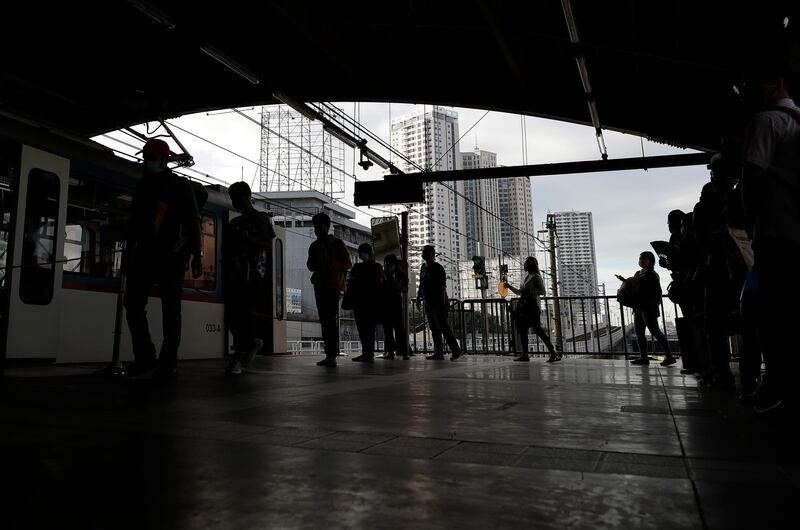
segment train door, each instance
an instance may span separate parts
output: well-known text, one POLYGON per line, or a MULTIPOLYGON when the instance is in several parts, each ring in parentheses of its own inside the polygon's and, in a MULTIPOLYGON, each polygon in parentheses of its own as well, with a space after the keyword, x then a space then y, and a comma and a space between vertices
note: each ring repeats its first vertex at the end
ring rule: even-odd
POLYGON ((22 145, 18 176, 15 182, 16 200, 11 227, 13 246, 7 296, 7 310, 6 359, 56 359, 59 346, 64 225, 70 164, 69 160, 38 149, 22 145))

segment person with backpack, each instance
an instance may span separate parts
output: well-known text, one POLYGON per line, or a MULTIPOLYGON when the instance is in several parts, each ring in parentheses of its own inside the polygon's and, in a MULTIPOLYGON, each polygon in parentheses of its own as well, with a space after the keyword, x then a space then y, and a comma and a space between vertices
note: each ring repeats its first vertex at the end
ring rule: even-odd
POLYGON ((320 366, 337 367, 336 359, 339 353, 339 333, 338 322, 339 302, 342 292, 346 291, 346 275, 352 264, 347 248, 342 240, 329 233, 331 221, 328 215, 323 212, 319 212, 312 217, 312 221, 317 239, 311 243, 308 251, 307 268, 312 272, 311 281, 314 286, 315 297, 325 349, 325 358, 316 364, 320 366))
POLYGON ((755 413, 767 415, 780 415, 799 409, 800 399, 795 380, 800 361, 796 353, 796 342, 791 331, 800 319, 800 282, 792 272, 793 265, 800 260, 800 109, 790 97, 790 83, 796 80, 796 74, 776 61, 767 61, 753 84, 753 97, 759 109, 753 117, 745 133, 741 193, 758 276, 761 308, 757 325, 765 362, 765 373, 755 399, 755 413))
POLYGON ((246 369, 263 346, 263 341, 255 337, 253 331, 253 310, 256 294, 267 270, 267 253, 272 247, 272 240, 276 235, 267 213, 256 210, 251 201, 251 189, 246 182, 236 182, 230 186, 228 191, 233 207, 242 214, 231 220, 225 229, 222 248, 223 268, 225 279, 225 321, 233 336, 233 353, 225 372, 230 375, 239 375, 246 369))
POLYGON ((353 266, 350 272, 347 288, 352 301, 352 306, 361 344, 361 355, 354 357, 351 361, 372 363, 374 359, 375 339, 375 329, 378 323, 382 320, 381 315, 383 307, 384 272, 382 266, 375 261, 372 245, 364 243, 359 246, 358 250, 360 261, 353 266))
POLYGON ((666 356, 660 365, 667 366, 674 364, 676 360, 672 354, 667 340, 660 328, 658 323, 662 293, 659 276, 654 269, 656 261, 653 252, 645 251, 640 254, 639 261, 640 270, 635 273, 632 278, 625 278, 620 275, 615 276, 624 283, 618 294, 621 304, 634 308, 634 327, 641 357, 630 362, 635 365, 649 365, 645 329, 646 327, 662 347, 666 356))
POLYGON ((514 361, 529 362, 528 343, 528 328, 533 327, 535 333, 545 344, 549 352, 550 356, 546 362, 556 362, 562 359, 561 354, 556 352, 547 334, 541 326, 541 318, 540 297, 546 293, 543 279, 536 258, 528 256, 523 265, 527 275, 518 289, 507 282, 504 282, 505 287, 520 296, 514 315, 514 321, 522 350, 522 354, 515 357, 514 361))
POLYGON ((181 303, 184 274, 191 256, 192 278, 198 278, 202 274, 200 218, 194 191, 189 179, 173 174, 167 166, 171 154, 167 143, 159 139, 149 139, 143 148, 144 176, 138 181, 130 209, 131 215, 123 261, 123 271, 128 276, 124 300, 135 360, 125 368, 126 375, 137 376, 156 369, 153 374, 154 379, 174 379, 177 374, 177 356, 181 335, 181 303), (162 307, 163 343, 157 360, 155 346, 151 338, 145 310, 151 287, 158 284, 162 307))

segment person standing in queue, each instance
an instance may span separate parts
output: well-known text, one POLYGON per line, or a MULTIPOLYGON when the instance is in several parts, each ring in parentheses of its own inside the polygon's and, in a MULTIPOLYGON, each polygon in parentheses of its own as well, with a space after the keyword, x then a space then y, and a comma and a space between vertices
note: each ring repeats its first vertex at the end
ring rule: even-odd
POLYGON ((385 296, 383 321, 386 353, 383 358, 391 360, 395 358, 395 354, 402 355, 403 360, 409 360, 408 343, 408 335, 406 331, 403 309, 403 295, 407 293, 409 281, 405 261, 399 261, 394 254, 388 254, 384 260, 384 290, 385 296))
POLYGON ((329 233, 331 221, 327 214, 320 212, 311 217, 317 239, 311 243, 308 253, 307 268, 312 272, 311 281, 314 286, 315 298, 319 316, 325 351, 325 358, 316 364, 320 366, 336 367, 336 359, 339 353, 339 330, 337 321, 341 294, 346 290, 346 275, 352 264, 348 251, 342 240, 329 233))
POLYGON ((456 360, 462 355, 462 351, 448 322, 448 302, 446 290, 446 274, 444 268, 435 261, 435 248, 429 244, 423 248, 422 255, 424 262, 421 268, 417 304, 418 309, 422 300, 424 301, 426 314, 434 344, 434 354, 425 358, 429 360, 444 360, 443 345, 443 334, 452 353, 451 360, 456 360))
POLYGON ((505 281, 505 286, 515 294, 520 295, 520 300, 515 311, 514 321, 522 349, 522 354, 516 357, 514 361, 529 362, 528 343, 528 328, 533 327, 535 333, 545 344, 550 354, 547 362, 561 361, 562 357, 554 348, 549 337, 541 326, 541 319, 540 296, 545 295, 545 287, 536 258, 528 256, 523 265, 527 274, 520 287, 516 288, 505 281))
MULTIPOLYGON (((630 361, 635 365, 649 365, 649 359, 647 353, 647 342, 645 332, 646 327, 662 347, 666 355, 665 359, 661 362, 662 366, 673 365, 676 361, 671 352, 667 339, 659 327, 658 322, 662 293, 659 276, 654 269, 656 261, 653 252, 645 251, 640 254, 639 261, 640 270, 633 275, 638 281, 638 287, 636 291, 636 304, 634 308, 634 327, 636 334, 641 358, 630 361)), ((620 275, 615 276, 623 282, 628 280, 620 275)))
POLYGON ((352 297, 354 316, 362 348, 361 355, 353 358, 353 362, 373 362, 375 346, 375 328, 381 320, 383 298, 384 278, 383 268, 375 259, 372 246, 366 242, 358 247, 360 262, 352 266, 348 282, 348 296, 352 297))
POLYGON ((267 270, 267 254, 276 235, 267 213, 256 210, 251 201, 251 189, 246 182, 236 182, 230 186, 228 191, 233 207, 242 214, 231 220, 226 227, 222 250, 223 266, 226 281, 225 286, 225 320, 233 336, 233 355, 226 369, 226 374, 239 375, 246 369, 263 345, 263 340, 254 337, 252 315, 256 294, 267 270))
POLYGON ((171 155, 168 144, 161 139, 149 139, 143 148, 144 176, 138 181, 131 205, 131 218, 123 261, 123 270, 128 277, 124 303, 133 346, 134 362, 126 367, 126 375, 137 376, 154 369, 153 379, 174 379, 177 374, 177 356, 181 335, 181 300, 184 274, 191 256, 192 277, 197 278, 202 274, 200 225, 198 207, 191 184, 186 178, 175 175, 166 167, 171 155), (162 307, 163 340, 158 361, 148 326, 146 307, 151 287, 158 284, 162 307))

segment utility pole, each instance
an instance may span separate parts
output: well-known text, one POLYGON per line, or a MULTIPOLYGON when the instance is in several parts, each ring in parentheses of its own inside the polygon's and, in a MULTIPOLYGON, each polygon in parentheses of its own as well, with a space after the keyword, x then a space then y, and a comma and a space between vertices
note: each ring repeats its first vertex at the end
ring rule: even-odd
POLYGON ((551 287, 553 298, 553 306, 555 326, 555 346, 559 351, 563 351, 561 316, 558 289, 557 275, 555 237, 555 231, 556 227, 554 214, 548 214, 547 217, 546 227, 548 231, 549 241, 549 250, 551 266, 551 287))
MULTIPOLYGON (((408 226, 408 210, 401 212, 401 254, 404 265, 408 270, 408 243, 409 239, 408 226)), ((408 341, 409 327, 409 313, 408 292, 402 293, 403 319, 403 328, 405 331, 405 335, 402 339, 406 341, 406 350, 408 353, 409 347, 408 341)), ((410 271, 406 270, 406 274, 409 275, 410 271)))

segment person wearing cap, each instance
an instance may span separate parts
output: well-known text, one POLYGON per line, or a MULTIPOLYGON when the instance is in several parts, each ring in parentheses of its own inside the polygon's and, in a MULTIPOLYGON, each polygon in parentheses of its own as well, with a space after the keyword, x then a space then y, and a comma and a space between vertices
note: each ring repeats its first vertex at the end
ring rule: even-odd
POLYGON ((423 248, 422 255, 424 262, 421 267, 418 293, 416 305, 419 309, 421 301, 424 302, 426 314, 434 345, 434 354, 425 358, 429 360, 444 360, 443 345, 443 334, 452 353, 451 360, 456 360, 462 355, 462 351, 448 322, 448 300, 446 290, 446 274, 444 268, 435 261, 435 248, 429 244, 423 248))
POLYGON ((384 278, 383 268, 375 259, 372 246, 366 242, 359 246, 358 250, 360 261, 353 266, 350 272, 347 288, 352 301, 354 315, 362 348, 361 355, 353 358, 353 362, 373 362, 375 346, 375 329, 381 318, 383 300, 384 278))
POLYGON ((329 233, 331 221, 328 215, 323 212, 319 212, 312 217, 312 221, 317 239, 311 243, 308 253, 307 268, 312 272, 311 281, 314 286, 315 297, 325 349, 325 358, 316 364, 320 366, 334 367, 338 364, 336 360, 339 353, 339 329, 337 323, 341 293, 346 290, 346 275, 352 264, 347 248, 342 240, 329 233))
POLYGON ((184 274, 191 256, 192 277, 198 278, 202 272, 200 255, 201 241, 198 207, 191 184, 187 179, 174 174, 166 167, 171 153, 166 142, 158 139, 149 139, 143 148, 144 176, 138 181, 130 208, 131 215, 123 262, 123 270, 128 277, 124 301, 135 361, 126 367, 126 375, 137 376, 154 369, 153 377, 157 379, 171 379, 176 376, 177 356, 181 335, 181 300, 184 274), (156 360, 156 349, 150 334, 146 312, 146 307, 152 285, 158 285, 162 306, 163 339, 159 356, 156 360))

